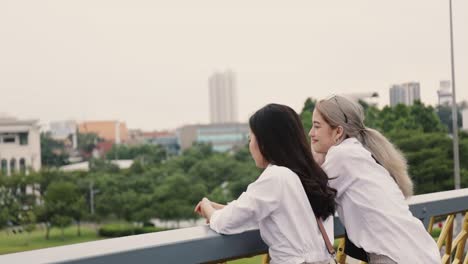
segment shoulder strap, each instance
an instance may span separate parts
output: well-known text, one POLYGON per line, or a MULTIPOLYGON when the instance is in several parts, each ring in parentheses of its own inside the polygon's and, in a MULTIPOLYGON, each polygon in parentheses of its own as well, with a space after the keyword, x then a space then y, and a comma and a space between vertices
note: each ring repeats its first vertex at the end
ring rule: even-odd
POLYGON ((322 235, 322 237, 326 245, 328 251, 330 255, 331 255, 334 257, 336 252, 332 244, 331 243, 326 231, 323 224, 322 219, 317 217, 317 221, 319 229, 322 235))

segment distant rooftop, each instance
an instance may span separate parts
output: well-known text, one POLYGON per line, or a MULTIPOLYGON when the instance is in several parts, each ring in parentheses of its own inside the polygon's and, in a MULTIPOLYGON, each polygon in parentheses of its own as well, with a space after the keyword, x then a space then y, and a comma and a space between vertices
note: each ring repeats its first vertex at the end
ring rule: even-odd
POLYGON ((175 132, 167 131, 153 131, 151 132, 142 132, 142 136, 144 137, 151 138, 163 137, 170 136, 175 136, 176 133, 175 132))
POLYGON ((5 113, 0 113, 0 125, 34 125, 40 120, 34 119, 30 119, 20 120, 16 118, 5 113))

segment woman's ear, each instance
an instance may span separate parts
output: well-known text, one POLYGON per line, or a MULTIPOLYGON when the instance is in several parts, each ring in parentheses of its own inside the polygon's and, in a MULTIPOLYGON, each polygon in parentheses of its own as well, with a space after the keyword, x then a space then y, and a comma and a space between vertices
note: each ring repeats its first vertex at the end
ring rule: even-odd
POLYGON ((342 126, 338 126, 336 129, 335 142, 341 142, 344 138, 344 128, 342 126))

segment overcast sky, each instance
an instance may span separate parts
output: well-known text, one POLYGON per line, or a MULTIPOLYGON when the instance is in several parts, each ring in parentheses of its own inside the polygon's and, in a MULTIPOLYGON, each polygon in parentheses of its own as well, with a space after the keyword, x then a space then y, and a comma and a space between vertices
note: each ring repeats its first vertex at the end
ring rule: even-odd
MULTIPOLYGON (((0 111, 21 118, 38 118, 43 124, 53 120, 75 119, 80 120, 116 119, 127 122, 129 128, 156 129, 170 129, 188 123, 205 123, 209 121, 208 78, 214 71, 232 69, 237 75, 239 102, 239 116, 243 122, 258 108, 271 102, 288 104, 299 112, 306 97, 321 98, 333 93, 367 92, 376 91, 381 95, 380 106, 388 104, 390 84, 412 81, 420 81, 422 99, 425 103, 436 104, 440 79, 450 79, 450 65, 448 0, 400 0, 386 1, 364 0, 319 1, 191 0, 144 1, 136 0, 121 1, 113 0, 39 1, 0 0, 0 111)), ((457 96, 459 100, 468 99, 468 0, 454 0, 454 18, 457 96)))

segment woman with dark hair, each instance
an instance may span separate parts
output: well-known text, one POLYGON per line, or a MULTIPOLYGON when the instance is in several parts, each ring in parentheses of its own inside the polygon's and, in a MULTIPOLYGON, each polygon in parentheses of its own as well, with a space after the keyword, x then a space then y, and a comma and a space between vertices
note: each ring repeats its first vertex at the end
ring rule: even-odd
POLYGON ((255 227, 259 228, 262 238, 268 246, 272 264, 279 263, 329 263, 333 249, 330 242, 333 237, 333 225, 332 216, 335 210, 334 198, 337 192, 328 186, 328 178, 319 165, 315 162, 300 119, 296 112, 288 106, 273 104, 269 104, 256 112, 249 120, 250 130, 250 138, 249 149, 257 167, 265 169, 256 181, 250 184, 245 192, 237 199, 225 206, 209 201, 206 197, 201 200, 195 208, 196 212, 205 217, 214 231, 224 234, 233 234, 240 233, 255 227), (325 224, 326 228, 322 225, 322 219, 327 219, 325 224))

